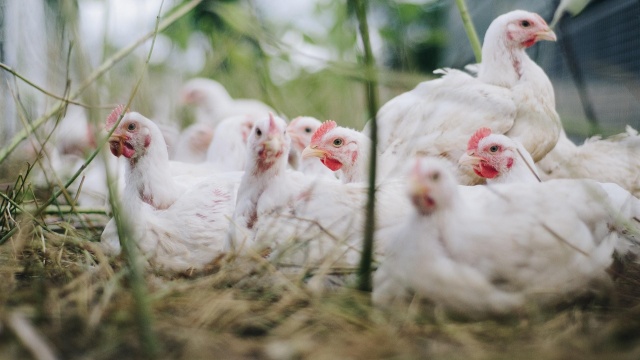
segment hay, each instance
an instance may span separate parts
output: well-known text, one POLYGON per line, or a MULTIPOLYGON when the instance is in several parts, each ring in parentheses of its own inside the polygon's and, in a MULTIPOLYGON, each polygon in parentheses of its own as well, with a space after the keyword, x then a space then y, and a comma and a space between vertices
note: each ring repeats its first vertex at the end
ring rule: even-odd
MULTIPOLYGON (((637 358, 640 354, 639 280, 640 266, 628 266, 617 280, 612 300, 607 304, 588 302, 573 304, 562 309, 541 311, 536 309, 504 319, 473 321, 454 318, 427 304, 416 301, 408 308, 395 308, 391 311, 381 311, 370 306, 369 294, 345 287, 319 295, 307 290, 299 276, 276 270, 263 260, 248 258, 220 259, 203 271, 172 275, 147 271, 145 279, 149 289, 150 305, 154 320, 153 331, 160 342, 160 358, 264 358, 279 359, 302 358, 460 358, 468 359, 537 358, 587 359, 592 358, 637 358)), ((0 319, 0 359, 15 359, 33 356, 32 341, 26 344, 23 336, 14 330, 9 319, 19 315, 23 324, 41 337, 51 353, 63 358, 140 358, 145 354, 137 333, 134 302, 123 259, 105 257, 98 246, 92 241, 99 230, 77 231, 60 223, 63 233, 43 232, 29 222, 20 222, 19 231, 0 247, 0 319)))

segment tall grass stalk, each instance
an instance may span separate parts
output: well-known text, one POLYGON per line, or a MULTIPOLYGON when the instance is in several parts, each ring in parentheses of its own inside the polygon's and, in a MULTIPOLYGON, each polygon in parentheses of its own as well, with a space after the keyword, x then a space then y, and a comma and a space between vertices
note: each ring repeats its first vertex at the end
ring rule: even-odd
MULTIPOLYGON (((155 335, 153 331, 153 317, 150 305, 150 301, 144 275, 144 268, 135 241, 131 236, 131 217, 124 216, 120 207, 119 197, 115 196, 114 182, 109 179, 110 174, 108 174, 109 197, 114 216, 114 220, 116 224, 119 241, 130 270, 129 277, 133 295, 135 302, 137 323, 140 330, 140 338, 145 354, 148 358, 155 358, 159 351, 158 343, 155 335)), ((138 90, 149 64, 154 47, 157 35, 160 30, 160 14, 164 1, 163 1, 160 6, 150 48, 141 74, 132 91, 125 109, 129 107, 138 90)), ((123 111, 120 115, 116 123, 109 132, 109 136, 113 133, 126 113, 123 111)), ((91 155, 96 156, 99 149, 91 155)))
MULTIPOLYGON (((70 94, 69 98, 74 98, 78 96, 82 90, 87 87, 100 76, 111 68, 120 60, 138 46, 150 38, 155 42, 155 34, 163 30, 186 14, 203 0, 195 0, 186 4, 175 11, 164 20, 157 23, 154 31, 149 33, 142 37, 132 44, 116 53, 106 61, 95 71, 88 77, 78 90, 70 94)), ((80 175, 97 155, 106 143, 108 138, 115 129, 122 117, 119 118, 115 126, 110 131, 107 137, 99 142, 97 149, 92 152, 82 165, 69 179, 61 188, 54 192, 50 198, 42 204, 36 215, 57 199, 80 175)), ((53 109, 33 123, 34 130, 50 117, 67 105, 63 102, 59 102, 53 109)), ((0 153, 0 164, 4 160, 3 156, 7 156, 24 138, 17 140, 23 133, 26 137, 29 131, 23 131, 13 138, 17 141, 12 148, 12 143, 0 153)), ((141 83, 142 77, 136 83, 126 107, 127 109, 141 83)), ((146 70, 153 47, 153 42, 151 48, 145 63, 146 70)))
MULTIPOLYGON (((0 62, 0 68, 8 72, 17 78, 44 94, 52 98, 63 101, 67 103, 77 105, 85 108, 89 108, 93 106, 76 101, 70 99, 64 96, 57 95, 41 87, 18 72, 6 64, 0 62)), ((115 106, 107 105, 102 106, 102 108, 112 108, 115 106)))
MULTIPOLYGON (((157 25, 157 29, 146 34, 128 46, 115 53, 104 62, 85 79, 75 91, 71 92, 67 98, 58 102, 43 115, 32 122, 32 129, 37 129, 51 117, 62 110, 67 104, 69 99, 74 99, 80 96, 86 88, 112 68, 118 62, 157 33, 162 31, 184 16, 203 1, 201 0, 193 0, 179 7, 157 25)), ((21 142, 28 137, 30 133, 29 129, 23 129, 14 136, 10 141, 8 145, 0 150, 0 163, 2 163, 21 142)), ((94 152, 83 166, 70 181, 73 182, 88 163, 94 158, 98 151, 94 152)))
POLYGON ((480 63, 482 60, 482 47, 478 36, 469 13, 467 7, 465 0, 456 0, 456 4, 458 8, 466 33, 472 47, 475 57, 477 63, 480 63))
POLYGON ((371 154, 369 168, 369 177, 363 245, 363 250, 358 273, 359 277, 358 282, 358 288, 363 291, 371 291, 371 270, 373 258, 373 252, 375 221, 375 199, 377 158, 376 154, 377 140, 377 127, 376 114, 378 106, 377 76, 375 66, 375 60, 371 48, 366 11, 367 5, 366 0, 352 0, 355 6, 364 52, 363 60, 366 74, 365 89, 366 87, 368 115, 370 119, 371 154))

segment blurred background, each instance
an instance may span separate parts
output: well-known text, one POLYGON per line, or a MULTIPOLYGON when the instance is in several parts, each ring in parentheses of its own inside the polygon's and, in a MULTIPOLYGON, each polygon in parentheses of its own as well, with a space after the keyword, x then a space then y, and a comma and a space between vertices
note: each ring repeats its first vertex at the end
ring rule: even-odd
MULTIPOLYGON (((328 119, 360 129, 366 120, 361 70, 357 64, 360 45, 357 37, 355 14, 343 0, 204 0, 189 14, 158 35, 147 69, 144 64, 151 45, 150 40, 115 65, 87 89, 78 100, 90 106, 85 112, 91 123, 101 124, 108 110, 99 107, 127 101, 138 77, 144 75, 142 86, 134 99, 132 108, 161 123, 178 123, 182 128, 193 120, 192 111, 178 103, 181 83, 193 77, 207 77, 221 82, 233 97, 256 98, 266 102, 289 118, 305 115, 328 119)), ((596 133, 611 134, 623 131, 626 124, 640 128, 639 50, 640 40, 640 2, 633 0, 581 1, 589 4, 578 16, 564 15, 556 26, 558 43, 543 42, 530 49, 530 55, 549 75, 556 91, 557 109, 569 134, 577 140, 596 133)), ((186 1, 172 0, 0 0, 0 61, 53 94, 62 96, 68 87, 73 89, 107 58, 153 29, 160 9, 163 16, 186 1)), ((373 46, 380 72, 381 103, 431 77, 434 69, 441 67, 460 68, 475 61, 453 0, 371 0, 369 17, 373 46)), ((0 143, 4 144, 28 122, 43 114, 56 100, 2 70, 0 143)), ((480 38, 493 18, 516 8, 534 11, 550 22, 560 0, 486 0, 467 2, 480 38)))

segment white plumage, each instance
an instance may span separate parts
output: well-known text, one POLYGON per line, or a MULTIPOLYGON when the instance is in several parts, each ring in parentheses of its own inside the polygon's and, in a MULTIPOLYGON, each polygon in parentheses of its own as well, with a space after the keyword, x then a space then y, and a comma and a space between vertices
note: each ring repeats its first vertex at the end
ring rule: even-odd
POLYGON ((618 184, 636 196, 640 198, 640 137, 637 131, 627 125, 626 132, 604 139, 593 137, 587 140, 582 145, 577 146, 569 139, 563 131, 555 148, 541 160, 537 164, 544 178, 590 178, 602 182, 610 182, 618 184))
MULTIPOLYGON (((488 129, 483 128, 478 130, 470 140, 467 153, 461 157, 461 162, 473 165, 475 173, 486 179, 488 185, 515 183, 536 183, 540 181, 530 156, 519 142, 500 134, 491 134, 488 129)), ((640 200, 620 186, 614 183, 605 183, 593 181, 593 184, 606 194, 608 206, 619 222, 617 229, 631 241, 621 241, 617 243, 619 254, 624 254, 630 251, 636 253, 640 252, 640 248, 636 246, 640 237, 640 200)), ((581 181, 568 179, 562 184, 569 184, 574 183, 576 187, 580 187, 581 181)))
MULTIPOLYGON (((70 188, 74 191, 81 190, 77 200, 77 205, 88 207, 106 207, 110 213, 111 210, 109 200, 109 192, 107 172, 110 174, 114 190, 121 192, 125 187, 125 166, 124 162, 107 154, 98 154, 82 173, 81 177, 78 178, 70 188), (82 180, 82 186, 80 190, 79 186, 82 180)), ((104 149, 101 151, 108 151, 104 149)))
POLYGON ((266 115, 271 112, 276 113, 273 109, 267 105, 257 100, 251 99, 233 99, 229 94, 222 84, 210 79, 202 78, 195 78, 186 82, 183 86, 181 94, 183 103, 195 106, 196 122, 206 123, 215 128, 221 121, 227 118, 240 115, 248 116, 253 120, 266 115))
POLYGON ((320 128, 313 134, 311 141, 307 148, 302 152, 302 159, 308 159, 312 157, 317 157, 323 165, 332 171, 338 172, 338 176, 344 183, 359 182, 365 181, 368 177, 368 173, 371 144, 371 140, 365 135, 355 130, 342 127, 337 125, 334 121, 330 120, 324 122, 320 128))
POLYGON ((207 152, 214 136, 214 128, 208 124, 204 123, 194 123, 184 129, 178 137, 173 149, 171 159, 177 161, 189 163, 201 163, 205 161, 207 156, 207 152))
POLYGON ((331 178, 335 178, 333 171, 328 168, 316 159, 302 156, 304 149, 310 145, 314 133, 320 128, 322 124, 318 119, 307 116, 301 116, 293 119, 287 127, 287 131, 291 139, 291 144, 292 152, 295 152, 295 157, 298 161, 297 169, 307 175, 320 176, 331 178))
MULTIPOLYGON (((338 177, 343 183, 364 182, 368 180, 370 163, 371 141, 369 137, 361 132, 337 125, 334 121, 329 120, 324 122, 313 136, 310 144, 302 153, 302 159, 311 160, 315 157, 319 158, 321 164, 336 173, 338 177)), ((396 170, 404 164, 404 159, 396 157, 392 152, 377 155, 377 183, 383 182, 389 178, 403 176, 396 170)))
POLYGON ((519 142, 501 134, 493 134, 489 128, 480 128, 469 140, 467 147, 467 151, 459 160, 459 165, 468 165, 472 166, 474 172, 479 176, 486 179, 487 184, 509 183, 520 182, 539 182, 540 178, 530 154, 526 150, 519 142))
MULTIPOLYGON (((366 185, 361 183, 345 184, 330 179, 310 177, 286 168, 290 141, 284 120, 272 117, 257 121, 248 141, 249 149, 247 168, 238 192, 238 199, 229 235, 229 246, 237 251, 244 251, 251 248, 261 252, 265 249, 271 250, 271 258, 281 263, 314 266, 323 265, 337 267, 343 266, 354 267, 360 258, 366 185)), ((398 221, 408 209, 408 202, 398 195, 402 187, 398 182, 380 185, 378 192, 378 229, 382 229, 398 221)), ((380 244, 379 251, 385 246, 380 244)))
MULTIPOLYGON (((379 149, 382 153, 391 152, 401 159, 416 154, 422 155, 443 156, 455 163, 464 152, 467 139, 480 127, 488 127, 494 132, 517 138, 532 155, 535 160, 539 160, 555 146, 561 129, 561 124, 555 109, 555 98, 552 85, 543 70, 528 57, 524 50, 540 40, 555 40, 555 35, 539 15, 519 10, 502 15, 493 21, 486 32, 482 52, 482 60, 475 78, 461 71, 449 69, 439 72, 444 74, 442 78, 421 83, 413 90, 400 95, 386 103, 377 114, 379 130, 379 149)), ((479 179, 471 172, 459 172, 459 179, 464 183, 476 183, 479 179)))
POLYGON ((217 125, 213 139, 207 151, 206 158, 206 162, 212 165, 219 171, 240 171, 244 170, 247 156, 247 139, 255 121, 251 116, 241 115, 228 118, 223 120, 217 125))
POLYGON ((556 180, 543 183, 524 183, 466 187, 457 185, 450 166, 437 159, 420 159, 414 166, 408 192, 415 206, 415 212, 399 226, 387 251, 387 257, 375 275, 373 301, 379 305, 387 305, 408 294, 412 291, 450 309, 472 315, 509 312, 518 308, 527 300, 550 304, 569 300, 589 290, 592 283, 608 283, 606 271, 612 260, 612 255, 619 237, 615 230, 616 219, 607 200, 607 195, 597 183, 588 180, 576 181, 556 180))
POLYGON ((51 122, 47 124, 48 129, 47 133, 53 132, 51 141, 62 155, 74 154, 78 156, 83 156, 89 151, 95 149, 96 145, 94 131, 88 120, 85 110, 80 106, 69 104, 63 116, 58 123, 54 131, 53 127, 55 124, 51 122))
MULTIPOLYGON (((138 113, 132 112, 125 115, 109 141, 112 153, 116 156, 124 155, 127 159, 126 168, 126 185, 122 198, 122 213, 117 215, 128 220, 131 228, 131 238, 151 263, 161 269, 176 271, 202 267, 222 253, 224 241, 235 202, 235 196, 241 173, 230 173, 213 177, 201 178, 184 176, 175 178, 171 175, 166 145, 159 129, 153 122, 138 113)), ((117 253, 121 250, 113 218, 105 229, 101 237, 101 242, 110 253, 117 253)), ((122 110, 120 106, 107 118, 107 128, 113 127, 122 110)))

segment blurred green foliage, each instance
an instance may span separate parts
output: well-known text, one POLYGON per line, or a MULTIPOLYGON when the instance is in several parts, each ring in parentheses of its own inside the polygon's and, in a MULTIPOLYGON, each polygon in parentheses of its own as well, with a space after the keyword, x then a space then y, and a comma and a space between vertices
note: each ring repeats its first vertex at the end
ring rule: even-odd
POLYGON ((441 66, 440 59, 447 42, 447 34, 444 27, 447 16, 446 15, 450 5, 450 1, 438 0, 426 0, 421 3, 415 2, 403 2, 376 0, 372 4, 374 10, 380 13, 384 20, 384 24, 380 29, 380 35, 384 41, 385 49, 383 64, 393 69, 414 72, 422 72, 429 73, 441 66))
MULTIPOLYGON (((164 32, 180 49, 186 49, 193 34, 199 32, 208 39, 212 49, 201 72, 189 75, 213 78, 225 85, 232 96, 259 98, 290 117, 307 115, 325 119, 332 118, 341 123, 358 128, 366 121, 363 96, 358 79, 363 79, 355 57, 360 53, 357 35, 357 24, 354 11, 347 2, 337 0, 319 1, 314 5, 314 13, 327 31, 317 32, 304 31, 296 27, 293 20, 288 23, 271 23, 269 18, 263 15, 253 2, 232 0, 205 0, 188 15, 164 32), (311 69, 294 63, 297 56, 312 58, 318 54, 310 54, 282 39, 293 34, 301 39, 305 45, 325 49, 330 59, 311 59, 326 63, 324 69, 311 69), (284 67, 287 78, 279 80, 272 72, 277 66, 284 67)), ((378 65, 394 71, 429 73, 439 66, 441 53, 447 39, 443 26, 448 5, 444 0, 435 0, 418 3, 373 0, 370 4, 370 12, 379 30, 379 37, 383 42, 383 58, 377 60, 378 65)), ((399 91, 412 88, 420 79, 408 81, 399 91)))

